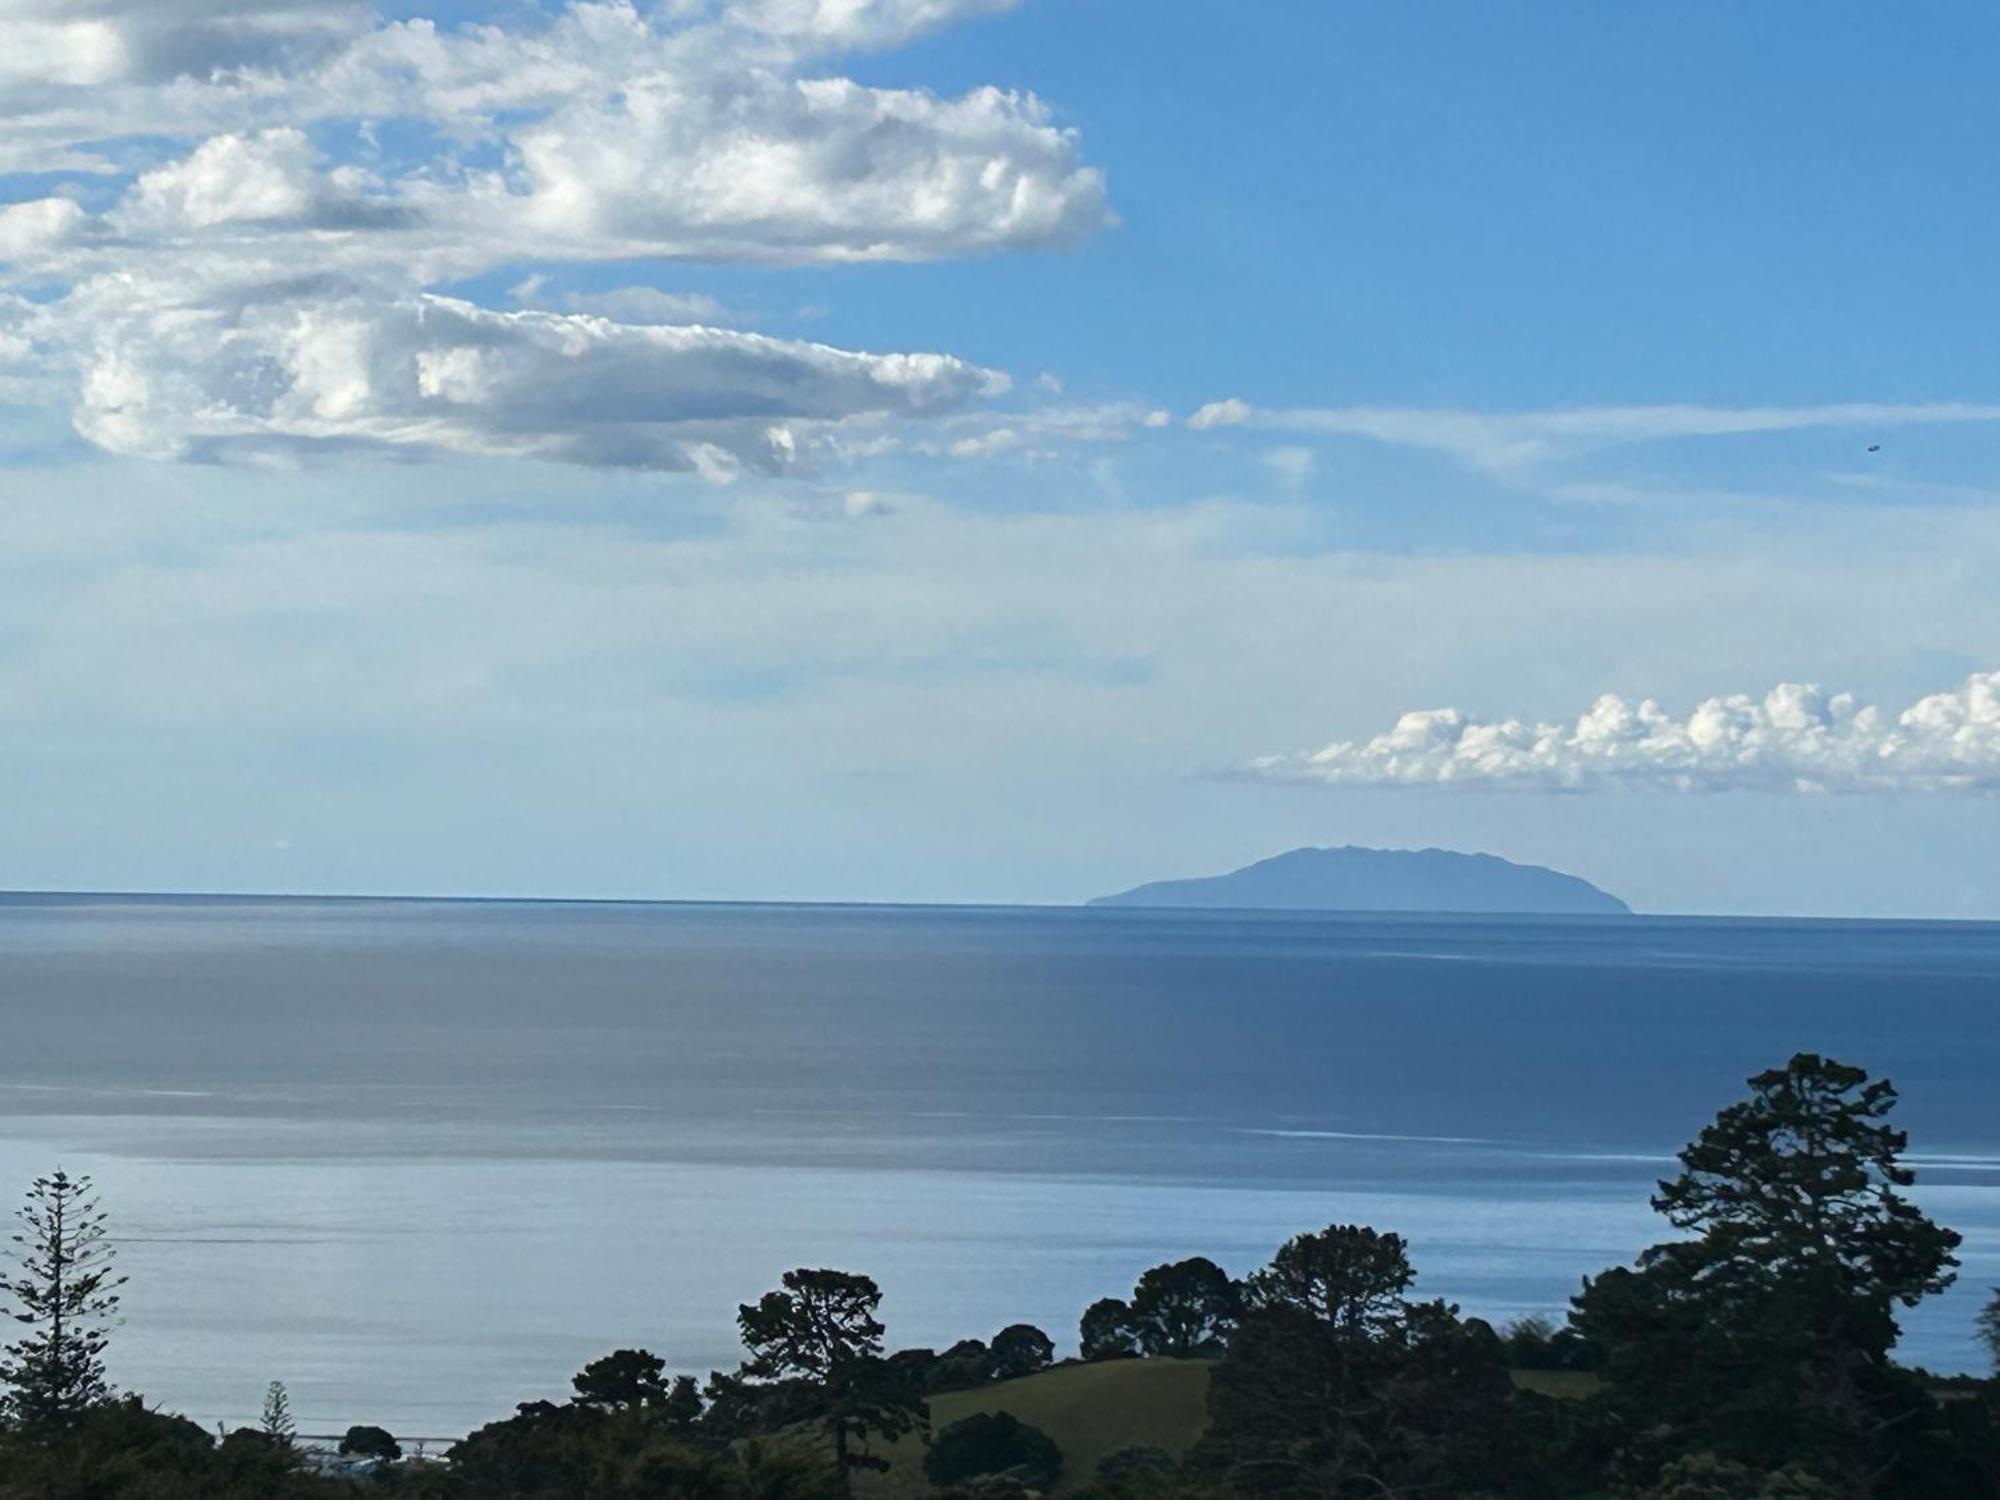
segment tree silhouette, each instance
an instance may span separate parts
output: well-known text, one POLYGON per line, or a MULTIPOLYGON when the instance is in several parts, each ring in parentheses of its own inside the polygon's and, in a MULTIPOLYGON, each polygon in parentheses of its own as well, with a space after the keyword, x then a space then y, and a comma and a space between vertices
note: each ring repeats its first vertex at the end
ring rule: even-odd
POLYGON ((1182 1358, 1219 1356, 1241 1315, 1240 1289, 1217 1264, 1201 1256, 1156 1267, 1142 1274, 1130 1304, 1130 1323, 1139 1348, 1146 1355, 1182 1358))
POLYGON ((664 1403, 668 1395, 668 1385, 664 1377, 664 1360, 646 1350, 622 1349, 588 1364, 572 1381, 576 1403, 614 1411, 664 1403))
POLYGON ((17 1216, 21 1228, 12 1236, 12 1272, 0 1278, 0 1289, 17 1305, 12 1317, 33 1331, 6 1348, 0 1379, 7 1386, 6 1406, 11 1419, 30 1432, 65 1427, 110 1396, 102 1358, 125 1278, 111 1273, 114 1252, 106 1239, 106 1216, 93 1195, 89 1177, 71 1178, 61 1170, 35 1180, 17 1216))
POLYGON ((1987 1351, 1996 1373, 2000 1376, 2000 1288, 1994 1288, 1989 1299, 1976 1318, 1976 1337, 1987 1351))
POLYGON ((1652 1205, 1688 1237, 1645 1250, 1635 1270, 1614 1270, 1587 1283, 1573 1314, 1580 1332, 1604 1345, 1611 1388, 1634 1426, 1673 1433, 1684 1446, 1767 1470, 1797 1458, 1812 1464, 1838 1497, 1873 1496, 1900 1440, 1915 1441, 1931 1402, 1920 1387, 1890 1367, 1889 1351, 1898 1333, 1894 1312, 1950 1285, 1959 1235, 1932 1222, 1900 1192, 1915 1176, 1900 1160, 1908 1138, 1885 1122, 1897 1099, 1890 1082, 1814 1054, 1798 1054, 1786 1066, 1753 1077, 1750 1098, 1724 1110, 1680 1155, 1683 1172, 1661 1185, 1652 1205))
POLYGON ((826 1396, 822 1425, 833 1447, 837 1478, 843 1494, 850 1495, 855 1470, 887 1470, 888 1461, 868 1451, 873 1438, 891 1439, 928 1427, 928 1409, 906 1371, 881 1358, 884 1327, 875 1316, 882 1294, 870 1277, 836 1271, 800 1269, 785 1273, 780 1289, 766 1294, 757 1304, 739 1306, 738 1326, 749 1357, 742 1369, 747 1378, 764 1381, 800 1379, 816 1383, 826 1396))
POLYGON ((1452 1305, 1405 1300, 1414 1276, 1401 1237, 1360 1226, 1338 1225, 1288 1241, 1247 1284, 1248 1311, 1209 1385, 1210 1429, 1191 1463, 1222 1481, 1227 1492, 1261 1500, 1460 1494, 1476 1475, 1475 1491, 1502 1493, 1509 1461, 1505 1436, 1509 1387, 1498 1337, 1482 1323, 1461 1320, 1452 1305))
POLYGON ((1084 1311, 1080 1321, 1080 1351, 1083 1359, 1091 1361, 1129 1356, 1137 1352, 1130 1305, 1121 1298, 1101 1298, 1084 1311))
POLYGON ((1298 1235, 1278 1249, 1270 1265, 1253 1274, 1246 1286, 1248 1301, 1257 1308, 1292 1306, 1344 1333, 1375 1338, 1403 1315, 1405 1295, 1415 1279, 1403 1238, 1364 1226, 1336 1225, 1319 1232, 1298 1235))
POLYGON ((1004 1380, 1022 1377, 1048 1367, 1054 1360, 1054 1345, 1048 1335, 1032 1324, 1014 1324, 996 1334, 987 1351, 986 1375, 993 1380, 1004 1380))
POLYGON ((387 1430, 375 1425, 357 1424, 346 1430, 336 1451, 342 1456, 393 1463, 402 1457, 401 1445, 387 1430))
POLYGON ((273 1380, 268 1386, 264 1398, 260 1427, 265 1436, 278 1445, 289 1448, 295 1443, 296 1427, 290 1409, 288 1393, 283 1382, 273 1380))

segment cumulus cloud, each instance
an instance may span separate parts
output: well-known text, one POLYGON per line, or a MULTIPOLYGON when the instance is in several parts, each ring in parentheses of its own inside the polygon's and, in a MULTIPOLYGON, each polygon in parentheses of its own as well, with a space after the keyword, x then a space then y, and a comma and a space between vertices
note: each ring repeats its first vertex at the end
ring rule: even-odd
POLYGON ((169 286, 98 288, 92 322, 111 331, 85 369, 77 421, 84 436, 112 451, 156 458, 214 458, 244 452, 368 447, 418 453, 470 453, 695 472, 721 480, 747 471, 779 475, 811 467, 829 423, 929 415, 997 390, 1003 378, 944 355, 872 355, 712 328, 624 325, 589 316, 532 311, 498 312, 428 293, 398 300, 368 286, 311 281, 266 285, 226 306, 210 296, 188 303, 169 286))
POLYGON ((1372 786, 1473 785, 1549 791, 1587 791, 1622 786, 1688 791, 1789 790, 1817 793, 2000 791, 2000 671, 1972 675, 1959 688, 1923 698, 1897 714, 1860 703, 1850 694, 1829 695, 1815 685, 1783 683, 1760 698, 1745 695, 1711 698, 1679 720, 1654 703, 1605 694, 1573 723, 1480 720, 1451 708, 1406 712, 1389 732, 1367 740, 1334 742, 1318 752, 1263 757, 1251 764, 1253 775, 1279 781, 1372 786))
POLYGON ((240 0, 0 0, 0 81, 16 87, 98 87, 123 80, 162 82, 186 78, 206 80, 301 65, 358 33, 368 20, 368 9, 354 0, 264 0, 246 5, 240 0))
POLYGON ((746 78, 718 82, 704 98, 678 79, 652 81, 556 114, 516 138, 525 192, 482 203, 564 251, 602 253, 760 261, 914 260, 1071 242, 1106 222, 1102 174, 1078 162, 1073 136, 1051 124, 1035 99, 986 87, 949 101, 920 91, 871 89, 847 80, 746 78))
POLYGON ((0 75, 5 166, 71 170, 81 161, 114 178, 0 208, 0 294, 33 294, 20 345, 71 369, 75 426, 103 447, 166 458, 222 456, 256 446, 391 446, 412 451, 477 451, 729 473, 808 468, 840 424, 930 421, 1002 389, 995 375, 937 354, 853 353, 718 330, 725 312, 711 300, 643 287, 539 297, 550 270, 624 260, 792 264, 941 258, 1066 244, 1110 221, 1102 176, 1038 99, 990 87, 947 98, 919 89, 880 89, 808 69, 814 57, 897 42, 951 20, 1009 8, 1012 0, 572 0, 551 8, 497 6, 480 22, 386 21, 365 5, 317 0, 0 0, 0 32, 47 65, 0 75), (526 263, 525 310, 496 312, 443 292, 466 279, 526 263))

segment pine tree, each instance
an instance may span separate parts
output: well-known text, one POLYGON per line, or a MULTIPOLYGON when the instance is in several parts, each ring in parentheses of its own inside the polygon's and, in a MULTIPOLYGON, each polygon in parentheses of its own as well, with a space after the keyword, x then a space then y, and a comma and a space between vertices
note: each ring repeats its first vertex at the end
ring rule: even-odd
POLYGON ((917 1431, 929 1436, 929 1408, 902 1370, 881 1357, 884 1327, 875 1317, 882 1293, 869 1277, 835 1271, 801 1269, 784 1274, 781 1290, 770 1292, 756 1304, 739 1306, 738 1325, 751 1358, 743 1365, 742 1376, 757 1381, 805 1380, 819 1386, 826 1402, 820 1424, 831 1441, 839 1493, 851 1498, 855 1470, 885 1471, 889 1462, 869 1450, 872 1440, 892 1441, 917 1431))
POLYGON ((1869 1500, 1924 1426, 1929 1395, 1894 1369, 1889 1354, 1899 1331, 1894 1313, 1951 1284, 1960 1236, 1930 1220, 1903 1192, 1915 1178, 1903 1160, 1907 1137, 1888 1123, 1897 1093, 1887 1081, 1815 1054, 1798 1054, 1784 1067, 1751 1078, 1751 1097, 1722 1111, 1680 1155, 1683 1172, 1662 1184, 1653 1204, 1685 1237, 1645 1250, 1635 1270, 1614 1270, 1588 1282, 1576 1303, 1576 1326, 1608 1350, 1607 1383, 1637 1429, 1669 1436, 1682 1447, 1768 1470, 1805 1460, 1841 1500, 1869 1500))
POLYGON ((283 1382, 274 1380, 267 1386, 260 1425, 263 1432, 273 1443, 288 1448, 294 1445, 296 1430, 290 1407, 288 1393, 283 1382))
POLYGON ((33 1331, 6 1348, 0 1374, 8 1417, 27 1431, 43 1431, 68 1425, 86 1410, 109 1399, 103 1356, 125 1278, 111 1274, 113 1251, 106 1239, 106 1217, 93 1194, 89 1177, 71 1178, 60 1169, 34 1181, 17 1216, 21 1227, 12 1237, 12 1273, 0 1277, 0 1290, 17 1305, 12 1317, 33 1331))

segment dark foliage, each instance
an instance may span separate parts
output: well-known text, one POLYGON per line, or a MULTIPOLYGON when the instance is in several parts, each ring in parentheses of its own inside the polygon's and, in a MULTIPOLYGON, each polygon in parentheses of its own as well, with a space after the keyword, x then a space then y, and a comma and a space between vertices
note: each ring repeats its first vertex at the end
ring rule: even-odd
POLYGON ((1013 1324, 997 1333, 987 1350, 986 1377, 995 1381, 1019 1378, 1046 1368, 1054 1361, 1054 1345, 1049 1336, 1038 1328, 1028 1324, 1013 1324))
POLYGON ((803 1269, 785 1273, 780 1289, 739 1310, 738 1326, 750 1355, 742 1374, 751 1381, 803 1380, 825 1393, 820 1423, 833 1451, 833 1466, 842 1493, 850 1493, 855 1470, 885 1470, 888 1461, 870 1451, 874 1440, 893 1440, 928 1428, 928 1408, 910 1371, 881 1357, 883 1326, 875 1316, 882 1294, 870 1278, 836 1271, 803 1269))
POLYGON ((1039 1491, 1053 1488, 1062 1474, 1063 1460, 1059 1448, 1046 1434, 1005 1413, 977 1413, 942 1429, 935 1435, 924 1462, 924 1473, 935 1484, 945 1487, 988 1476, 1004 1476, 1024 1488, 1039 1491))
POLYGON ((339 1443, 338 1453, 353 1458, 393 1461, 403 1456, 401 1446, 387 1430, 378 1426, 362 1424, 349 1427, 339 1443))
POLYGON ((1080 1319, 1080 1351, 1083 1358, 1091 1361, 1134 1356, 1138 1350, 1130 1305, 1121 1298, 1103 1298, 1090 1305, 1080 1319))
POLYGON ((1164 1450, 1148 1446, 1136 1446, 1119 1450, 1099 1461, 1089 1491, 1098 1500, 1138 1500, 1164 1493, 1171 1487, 1178 1466, 1173 1456, 1164 1450))
POLYGON ((692 1500, 824 1500, 832 1483, 824 1465, 799 1452, 774 1452, 756 1444, 720 1445, 694 1443, 660 1404, 617 1408, 575 1403, 560 1406, 544 1402, 524 1405, 514 1418, 482 1428, 452 1450, 448 1495, 469 1500, 692 1500))
POLYGON ((966 1339, 955 1343, 938 1356, 925 1377, 925 1389, 932 1392, 967 1389, 983 1384, 989 1379, 990 1350, 982 1340, 966 1339))
POLYGON ((664 1360, 648 1351, 622 1349, 590 1363, 572 1379, 575 1402, 616 1411, 665 1403, 668 1392, 664 1360))
POLYGON ((135 1397, 102 1403, 79 1415, 59 1431, 34 1437, 17 1433, 0 1442, 0 1500, 307 1500, 311 1497, 333 1500, 352 1493, 351 1486, 322 1481, 300 1471, 293 1454, 255 1431, 236 1433, 219 1446, 193 1422, 147 1410, 135 1397))
POLYGON ((1219 1266, 1206 1258, 1196 1257, 1150 1269, 1140 1277, 1130 1304, 1129 1324, 1139 1352, 1156 1357, 1219 1357, 1237 1325, 1242 1305, 1240 1289, 1219 1266))
POLYGON ((1958 1235, 1931 1222, 1899 1192, 1913 1181, 1900 1159, 1907 1139, 1885 1122, 1897 1096, 1888 1082, 1814 1055, 1800 1054, 1786 1066, 1751 1079, 1752 1097, 1727 1109, 1681 1154, 1682 1174, 1661 1184, 1653 1206, 1689 1237, 1655 1246, 1630 1270, 1614 1270, 1586 1283, 1572 1314, 1578 1332, 1603 1349, 1611 1395, 1633 1440, 1627 1463, 1638 1474, 1658 1473, 1666 1462, 1703 1453, 1763 1475, 1800 1463, 1839 1500, 1908 1493, 1935 1443, 1937 1413, 1923 1386, 1893 1370, 1888 1355, 1898 1330, 1893 1311, 1949 1284, 1958 1235))
POLYGON ((1531 1316, 1515 1320, 1505 1329, 1502 1338, 1507 1363, 1510 1369, 1532 1371, 1594 1371, 1602 1364, 1602 1351, 1572 1327, 1558 1327, 1546 1318, 1531 1316))
POLYGON ((1508 1427, 1509 1389, 1500 1341, 1484 1323, 1461 1321, 1446 1303, 1411 1304, 1402 1297, 1414 1278, 1400 1238, 1355 1226, 1336 1226, 1289 1242, 1251 1282, 1251 1307, 1210 1385, 1210 1432, 1189 1460, 1193 1472, 1242 1496, 1279 1500, 1460 1492, 1474 1486, 1491 1490, 1519 1467, 1521 1452, 1508 1427))

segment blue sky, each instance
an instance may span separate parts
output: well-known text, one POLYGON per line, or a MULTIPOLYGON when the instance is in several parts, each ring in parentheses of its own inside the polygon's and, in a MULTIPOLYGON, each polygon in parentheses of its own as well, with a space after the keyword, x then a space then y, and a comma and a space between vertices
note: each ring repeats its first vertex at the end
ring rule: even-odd
POLYGON ((1254 4, 1218 11, 1117 0, 714 0, 588 5, 96 0, 0 10, 0 112, 0 712, 0 886, 1058 902, 1318 842, 1478 848, 1576 870, 1651 910, 2000 917, 2000 626, 1992 198, 1982 181, 2000 17, 1967 3, 1906 15, 1858 5, 1254 4))

